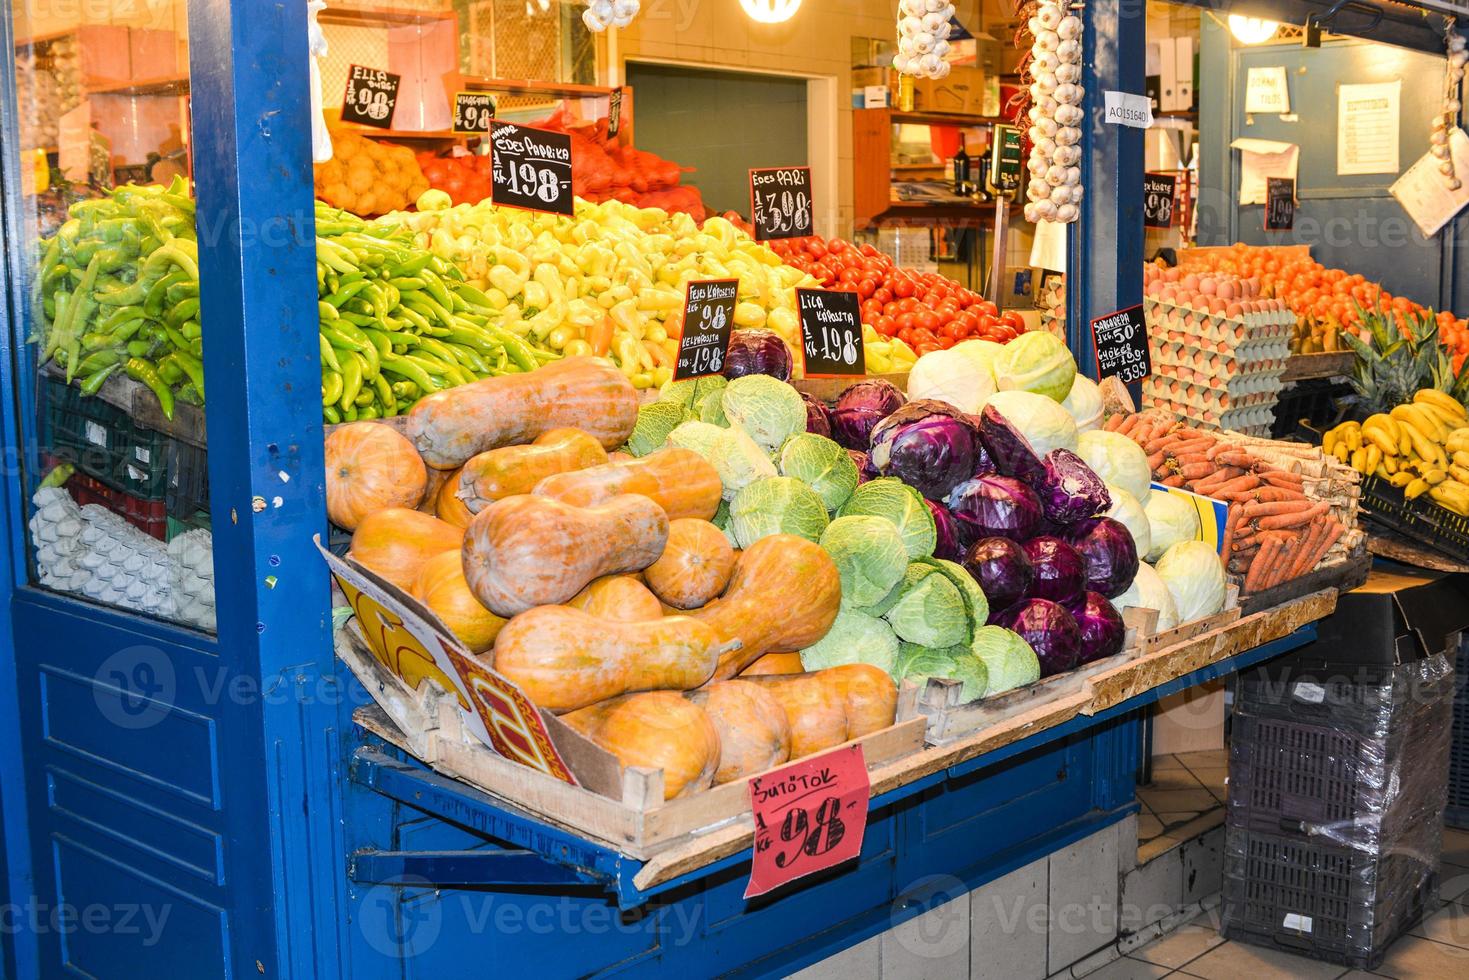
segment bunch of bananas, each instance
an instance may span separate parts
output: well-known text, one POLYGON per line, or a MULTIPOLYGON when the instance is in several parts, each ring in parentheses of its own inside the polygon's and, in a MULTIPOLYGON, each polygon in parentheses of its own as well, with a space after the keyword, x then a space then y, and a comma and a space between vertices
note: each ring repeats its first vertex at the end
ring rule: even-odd
POLYGON ((1443 391, 1423 389, 1416 392, 1411 403, 1396 406, 1388 413, 1374 414, 1364 422, 1348 421, 1328 431, 1323 438, 1323 451, 1367 475, 1375 475, 1403 489, 1406 498, 1412 500, 1426 493, 1438 504, 1461 516, 1469 516, 1469 418, 1463 405, 1443 391))

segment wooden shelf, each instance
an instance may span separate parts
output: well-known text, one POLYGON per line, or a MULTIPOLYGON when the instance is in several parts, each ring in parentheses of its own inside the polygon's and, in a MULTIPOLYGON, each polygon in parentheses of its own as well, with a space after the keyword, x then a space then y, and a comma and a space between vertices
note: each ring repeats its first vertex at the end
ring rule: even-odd
POLYGON ((516 79, 495 79, 463 75, 460 80, 464 90, 492 92, 519 95, 544 95, 565 98, 603 97, 608 99, 614 90, 608 87, 516 79))
POLYGON ((189 91, 190 83, 189 75, 185 72, 161 76, 115 82, 84 82, 84 91, 89 95, 169 96, 177 97, 187 95, 189 91))
POLYGON ((891 122, 924 125, 944 125, 965 127, 992 126, 998 124, 1011 124, 1011 121, 1000 117, 991 117, 920 112, 906 112, 894 109, 876 109, 872 110, 853 110, 859 112, 885 112, 889 114, 891 122))
POLYGON ((1323 379, 1337 377, 1351 377, 1357 355, 1351 351, 1291 355, 1287 358, 1285 370, 1281 377, 1281 381, 1286 383, 1311 379, 1323 379))
POLYGON ((391 27, 421 25, 456 19, 457 15, 452 11, 428 11, 386 6, 364 7, 344 7, 329 6, 318 13, 317 17, 319 24, 359 27, 391 27))

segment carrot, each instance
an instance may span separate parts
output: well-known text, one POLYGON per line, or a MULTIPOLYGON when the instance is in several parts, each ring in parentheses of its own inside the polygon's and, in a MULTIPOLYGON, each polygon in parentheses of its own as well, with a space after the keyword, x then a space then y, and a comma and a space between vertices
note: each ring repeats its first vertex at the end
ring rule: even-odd
POLYGON ((1209 475, 1214 471, 1214 465, 1206 461, 1180 464, 1179 474, 1189 481, 1196 480, 1209 475))
POLYGON ((1103 426, 1107 431, 1112 431, 1127 435, 1136 426, 1138 417, 1136 414, 1123 417, 1120 413, 1108 417, 1103 426))
POLYGON ((1281 545, 1280 540, 1274 536, 1262 541, 1259 552, 1250 564, 1244 583, 1244 592, 1256 592, 1268 569, 1272 568, 1281 545))
POLYGON ((1247 503, 1244 507, 1244 517, 1248 520, 1257 520, 1262 518, 1296 513, 1305 509, 1309 506, 1305 500, 1289 500, 1287 501, 1273 501, 1253 503, 1247 503))
POLYGON ((1219 439, 1207 452, 1208 458, 1213 459, 1221 453, 1231 451, 1233 444, 1219 439))
POLYGON ((1278 514, 1264 517, 1259 520, 1259 527, 1263 530, 1272 530, 1294 528, 1304 525, 1326 513, 1329 507, 1325 501, 1316 504, 1307 506, 1304 510, 1278 514))
POLYGON ((1258 460, 1251 454, 1244 451, 1235 450, 1216 454, 1215 461, 1225 465, 1233 465, 1252 471, 1258 469, 1258 460))
POLYGON ((1304 556, 1302 560, 1303 569, 1297 574, 1305 574, 1316 567, 1334 545, 1344 531, 1344 526, 1330 517, 1321 522, 1321 532, 1313 543, 1310 553, 1304 556))
POLYGON ((1195 438, 1180 441, 1171 447, 1174 455, 1179 456, 1190 454, 1203 454, 1214 444, 1214 440, 1206 438, 1195 438))
POLYGON ((1299 489, 1303 488, 1303 479, 1301 474, 1278 470, 1268 470, 1263 475, 1265 479, 1275 485, 1299 489))
POLYGON ((1231 494, 1244 493, 1256 489, 1260 483, 1260 478, 1253 474, 1231 477, 1214 489, 1214 493, 1221 496, 1231 494))
POLYGON ((1164 451, 1160 450, 1151 453, 1148 457, 1147 461, 1151 471, 1156 473, 1163 465, 1165 461, 1166 455, 1164 451))
POLYGON ((1283 539, 1282 544, 1272 568, 1267 571, 1261 585, 1262 589, 1272 588, 1284 581, 1290 569, 1294 567, 1297 553, 1300 549, 1305 535, 1297 533, 1283 539))
POLYGON ((1263 502, 1298 501, 1304 501, 1305 497, 1299 491, 1267 485, 1257 488, 1251 496, 1252 500, 1263 502))
POLYGON ((1314 520, 1303 532, 1303 543, 1296 560, 1293 564, 1288 579, 1295 579, 1305 574, 1314 564, 1312 558, 1320 543, 1324 541, 1328 529, 1327 524, 1331 518, 1314 520))
POLYGON ((1231 548, 1239 519, 1239 510, 1235 508, 1228 508, 1223 544, 1221 551, 1225 556, 1231 555, 1231 548))
POLYGON ((1186 481, 1183 476, 1175 474, 1158 481, 1166 486, 1177 488, 1183 488, 1186 481))

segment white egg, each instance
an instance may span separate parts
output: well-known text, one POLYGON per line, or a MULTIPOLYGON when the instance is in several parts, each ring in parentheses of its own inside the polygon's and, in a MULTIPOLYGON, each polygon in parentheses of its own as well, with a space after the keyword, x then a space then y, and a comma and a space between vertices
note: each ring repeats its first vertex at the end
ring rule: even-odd
POLYGON ((1059 36, 1063 39, 1071 39, 1079 37, 1082 31, 1083 23, 1080 17, 1073 15, 1066 15, 1057 25, 1056 29, 1059 36))
POLYGON ((1066 146, 1075 144, 1079 142, 1081 135, 1080 130, 1074 127, 1066 127, 1062 126, 1058 131, 1055 141, 1057 145, 1066 146))
POLYGON ((1079 62, 1082 54, 1081 42, 1077 39, 1060 40, 1055 50, 1061 61, 1072 62, 1079 62))
POLYGON ((1055 72, 1058 82, 1075 84, 1081 80, 1081 65, 1073 63, 1059 64, 1055 70, 1055 72))

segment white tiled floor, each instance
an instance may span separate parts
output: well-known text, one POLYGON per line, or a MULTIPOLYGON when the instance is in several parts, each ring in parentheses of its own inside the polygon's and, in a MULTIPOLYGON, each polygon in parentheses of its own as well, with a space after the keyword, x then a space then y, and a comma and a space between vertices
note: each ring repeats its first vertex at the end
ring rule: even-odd
POLYGON ((1445 830, 1441 898, 1448 904, 1394 943, 1383 962, 1369 973, 1317 962, 1301 957, 1221 939, 1217 932, 1218 914, 1217 908, 1189 924, 1087 975, 1085 980, 1150 980, 1162 977, 1207 980, 1352 980, 1374 976, 1410 980, 1445 980, 1469 977, 1469 831, 1445 830))

